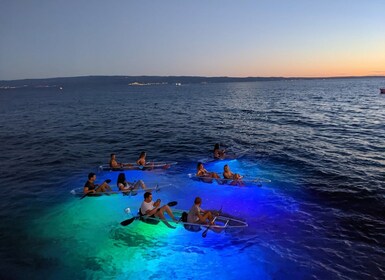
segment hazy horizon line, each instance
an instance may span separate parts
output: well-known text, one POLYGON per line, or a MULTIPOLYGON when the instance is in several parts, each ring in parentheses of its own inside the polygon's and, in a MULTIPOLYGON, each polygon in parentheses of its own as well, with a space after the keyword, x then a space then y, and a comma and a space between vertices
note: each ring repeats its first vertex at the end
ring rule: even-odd
POLYGON ((188 75, 81 75, 79 76, 66 76, 56 77, 34 78, 7 79, 0 79, 0 82, 11 82, 31 80, 39 80, 62 79, 78 78, 97 77, 120 77, 135 78, 144 77, 149 78, 153 77, 160 78, 176 78, 180 77, 187 78, 206 78, 213 79, 217 78, 236 79, 327 79, 350 78, 385 78, 385 75, 357 75, 335 76, 275 76, 210 76, 188 75))

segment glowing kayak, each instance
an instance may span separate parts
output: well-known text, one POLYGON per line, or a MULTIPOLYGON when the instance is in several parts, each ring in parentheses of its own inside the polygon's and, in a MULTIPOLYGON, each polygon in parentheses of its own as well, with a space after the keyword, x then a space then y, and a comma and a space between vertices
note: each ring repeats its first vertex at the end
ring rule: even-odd
MULTIPOLYGON (((215 217, 213 225, 206 224, 192 223, 187 222, 187 210, 182 210, 174 209, 172 211, 174 215, 178 222, 173 221, 170 219, 162 220, 156 217, 150 217, 138 215, 126 220, 121 222, 121 225, 126 226, 137 220, 150 224, 155 225, 159 224, 159 222, 163 222, 167 226, 171 228, 175 228, 179 226, 183 226, 186 230, 194 232, 198 232, 205 228, 205 230, 202 235, 204 238, 207 233, 207 230, 211 230, 217 233, 228 230, 235 229, 239 229, 243 228, 248 227, 247 222, 241 219, 225 214, 221 213, 215 217)), ((129 214, 132 211, 128 208, 124 211, 129 214)), ((213 211, 211 212, 215 213, 218 211, 213 211)))
POLYGON ((176 165, 178 163, 176 162, 147 162, 145 166, 139 165, 135 163, 122 163, 121 167, 115 168, 110 167, 108 164, 102 165, 99 166, 99 170, 102 171, 114 171, 135 170, 144 170, 163 169, 167 169, 171 167, 172 165, 176 165))
MULTIPOLYGON (((170 186, 170 184, 165 184, 167 185, 158 185, 153 188, 141 189, 142 188, 124 191, 101 192, 100 192, 88 194, 85 196, 90 197, 98 197, 106 195, 107 196, 120 194, 124 195, 133 196, 137 195, 139 193, 143 193, 148 191, 151 192, 158 192, 162 190, 164 188, 170 186)), ((85 195, 83 191, 83 188, 76 188, 72 190, 71 189, 70 193, 75 196, 78 197, 82 197, 85 195)))
POLYGON ((190 179, 194 180, 195 181, 206 183, 211 183, 215 182, 220 185, 241 186, 239 187, 246 186, 254 185, 258 186, 262 186, 263 183, 269 183, 272 181, 271 180, 263 178, 258 178, 258 177, 254 179, 244 178, 244 177, 239 180, 229 179, 225 179, 221 178, 219 179, 207 177, 200 177, 193 173, 189 173, 188 175, 190 179))

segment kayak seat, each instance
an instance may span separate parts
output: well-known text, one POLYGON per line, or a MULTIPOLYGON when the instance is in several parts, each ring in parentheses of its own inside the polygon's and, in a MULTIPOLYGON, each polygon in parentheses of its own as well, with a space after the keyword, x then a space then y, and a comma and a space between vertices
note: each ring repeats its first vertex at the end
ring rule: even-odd
MULTIPOLYGON (((197 232, 201 230, 201 227, 197 225, 194 225, 184 224, 184 228, 189 231, 193 232, 197 232)), ((181 217, 181 221, 185 223, 187 223, 187 218, 188 214, 185 212, 183 212, 181 217)))
POLYGON ((140 217, 138 218, 143 222, 144 222, 148 224, 156 225, 161 221, 157 219, 151 219, 156 217, 154 215, 150 216, 152 218, 148 219, 144 218, 145 215, 142 214, 140 210, 140 208, 138 212, 140 217))

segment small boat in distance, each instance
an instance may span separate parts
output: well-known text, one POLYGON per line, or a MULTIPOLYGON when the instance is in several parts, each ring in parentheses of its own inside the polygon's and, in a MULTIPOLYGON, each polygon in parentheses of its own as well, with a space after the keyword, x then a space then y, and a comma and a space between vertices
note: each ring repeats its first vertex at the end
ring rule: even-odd
POLYGON ((381 94, 385 94, 385 88, 380 88, 380 92, 381 94))

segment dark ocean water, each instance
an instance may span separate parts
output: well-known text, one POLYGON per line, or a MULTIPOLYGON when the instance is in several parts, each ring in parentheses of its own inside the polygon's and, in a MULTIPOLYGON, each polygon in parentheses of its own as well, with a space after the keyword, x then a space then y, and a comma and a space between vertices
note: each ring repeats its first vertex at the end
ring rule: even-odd
MULTIPOLYGON (((1 279, 78 278, 141 279, 170 278, 183 279, 187 277, 183 268, 202 264, 191 272, 190 279, 217 277, 223 278, 298 279, 385 279, 385 95, 380 95, 378 88, 385 86, 385 80, 378 78, 353 79, 302 80, 237 83, 138 86, 93 84, 71 85, 61 90, 57 87, 28 87, 0 90, 0 173, 1 188, 0 205, 1 279), (181 231, 139 224, 121 228, 118 222, 125 218, 123 208, 140 206, 141 197, 129 199, 118 196, 79 200, 70 195, 70 190, 83 185, 88 173, 107 161, 111 152, 116 153, 120 161, 133 161, 143 149, 148 152, 148 159, 177 161, 178 165, 166 171, 126 173, 150 183, 160 182, 174 185, 160 195, 164 199, 178 200, 180 208, 189 208, 196 195, 204 197, 204 208, 217 208, 222 205, 228 212, 245 218, 250 226, 241 232, 212 234, 205 240, 198 235, 181 231), (195 171, 196 162, 209 156, 216 142, 224 143, 231 150, 245 154, 242 158, 227 163, 240 174, 269 178, 272 182, 259 188, 229 188, 194 182, 186 175, 195 171)), ((207 163, 206 168, 221 173, 224 162, 207 163)), ((117 173, 98 173, 100 179, 110 177, 115 181, 117 173)))

